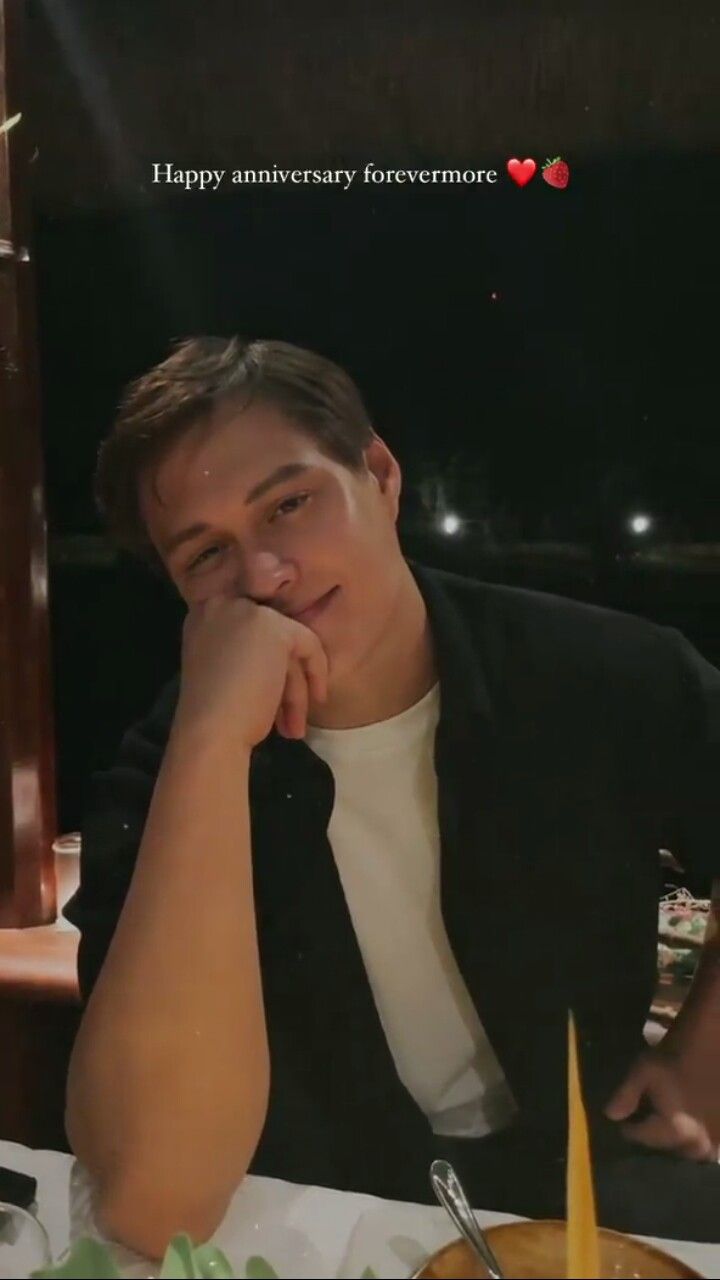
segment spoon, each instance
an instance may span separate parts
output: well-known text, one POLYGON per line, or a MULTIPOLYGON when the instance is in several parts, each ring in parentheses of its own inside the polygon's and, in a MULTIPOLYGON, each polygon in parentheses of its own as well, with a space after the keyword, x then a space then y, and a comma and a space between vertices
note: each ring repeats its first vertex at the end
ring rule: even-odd
POLYGON ((439 1202, 445 1209, 464 1239, 489 1273, 490 1280, 503 1280, 503 1273, 495 1256, 490 1248, 471 1208, 459 1179, 452 1166, 444 1160, 434 1160, 430 1168, 430 1179, 433 1190, 439 1202))

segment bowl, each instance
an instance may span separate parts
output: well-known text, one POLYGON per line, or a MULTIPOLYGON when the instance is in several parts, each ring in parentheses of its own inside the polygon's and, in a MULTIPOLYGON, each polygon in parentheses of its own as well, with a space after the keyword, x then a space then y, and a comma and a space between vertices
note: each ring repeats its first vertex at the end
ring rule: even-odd
MULTIPOLYGON (((540 1220, 499 1225, 486 1229, 485 1234, 507 1280, 563 1280, 566 1276, 566 1225, 564 1221, 540 1220)), ((628 1236, 601 1227, 599 1231, 601 1254, 601 1277, 616 1280, 679 1280, 684 1277, 699 1280, 699 1274, 677 1259, 655 1247, 628 1236)), ((487 1272, 475 1258, 467 1243, 458 1239, 445 1246, 431 1257, 415 1275, 412 1280, 486 1280, 487 1272)))

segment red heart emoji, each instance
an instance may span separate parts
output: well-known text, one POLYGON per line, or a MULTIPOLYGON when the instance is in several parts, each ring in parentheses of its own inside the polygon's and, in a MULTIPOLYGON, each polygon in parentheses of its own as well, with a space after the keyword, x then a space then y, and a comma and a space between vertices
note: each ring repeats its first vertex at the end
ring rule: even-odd
POLYGON ((512 158, 507 163, 507 171, 515 183, 521 187, 525 186, 532 178, 536 172, 537 166, 535 160, 531 158, 527 158, 522 161, 516 158, 512 158))

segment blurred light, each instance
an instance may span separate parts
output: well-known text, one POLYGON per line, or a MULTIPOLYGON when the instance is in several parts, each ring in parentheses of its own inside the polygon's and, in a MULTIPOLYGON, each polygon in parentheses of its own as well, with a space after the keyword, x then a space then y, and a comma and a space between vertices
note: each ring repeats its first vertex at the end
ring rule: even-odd
POLYGON ((441 518, 440 525, 441 531, 447 535, 454 535, 461 529, 462 522, 459 516, 454 513, 448 512, 441 518))
POLYGON ((649 532, 653 524, 651 517, 645 514, 639 513, 630 518, 629 523, 629 527, 632 532, 637 535, 643 535, 649 532))

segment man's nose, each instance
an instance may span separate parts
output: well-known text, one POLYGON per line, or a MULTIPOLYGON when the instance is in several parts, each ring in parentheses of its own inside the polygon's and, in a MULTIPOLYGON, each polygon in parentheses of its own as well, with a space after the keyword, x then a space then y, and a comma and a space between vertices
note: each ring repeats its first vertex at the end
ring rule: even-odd
POLYGON ((243 577, 242 594, 248 596, 260 604, 269 603, 279 594, 292 585, 295 577, 295 569, 291 563, 268 551, 257 551, 248 555, 245 562, 243 577))

